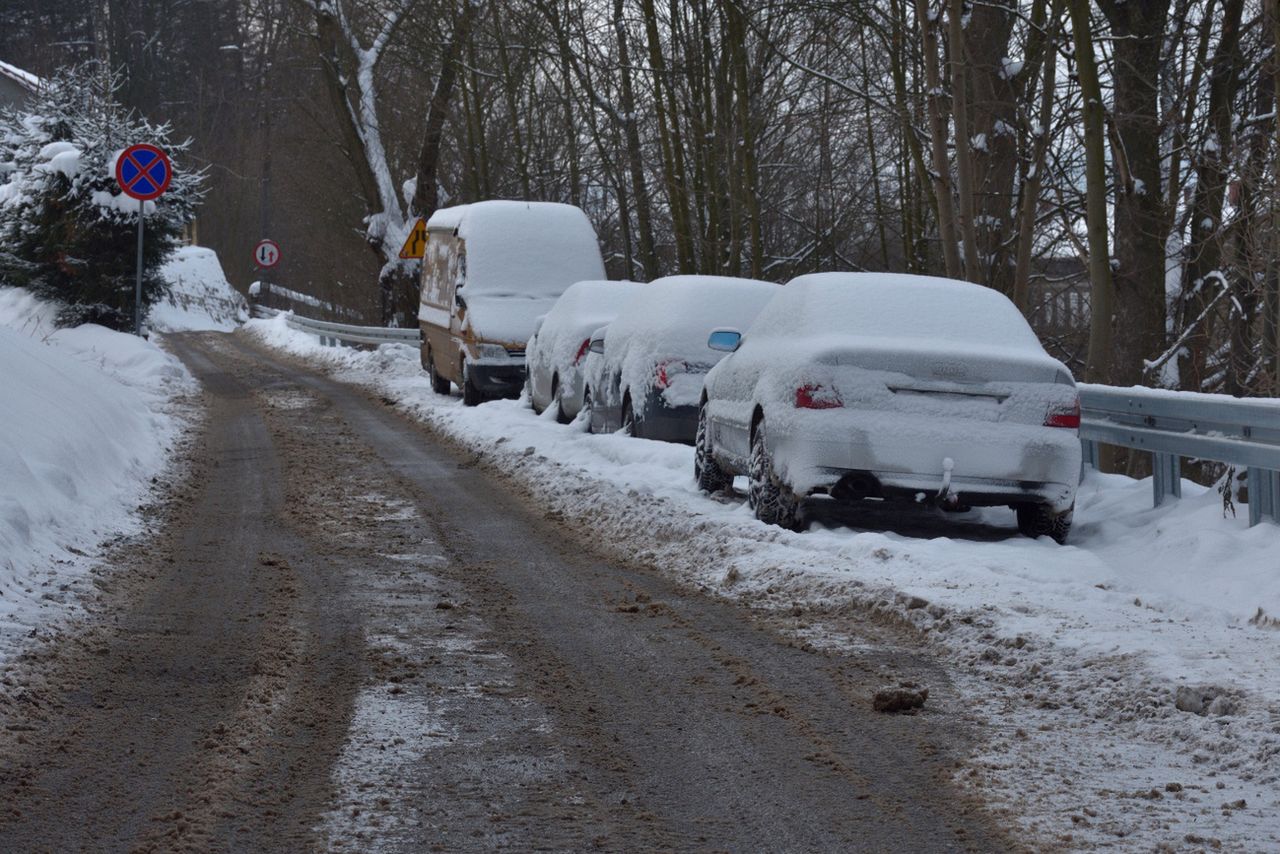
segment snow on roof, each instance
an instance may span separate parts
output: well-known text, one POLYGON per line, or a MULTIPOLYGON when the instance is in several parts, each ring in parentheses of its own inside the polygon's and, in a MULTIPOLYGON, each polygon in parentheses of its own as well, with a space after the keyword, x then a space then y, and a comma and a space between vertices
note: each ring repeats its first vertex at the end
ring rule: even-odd
POLYGON ((457 229, 469 205, 465 204, 451 207, 437 209, 427 221, 427 231, 447 231, 451 232, 457 229))
POLYGON ((42 84, 41 78, 35 75, 0 60, 0 75, 13 80, 33 92, 37 90, 42 84))
POLYGON ((541 297, 556 298, 576 281, 605 279, 605 271, 596 233, 583 211, 575 206, 555 203, 492 200, 437 211, 429 221, 429 228, 439 228, 456 221, 457 234, 466 244, 466 274, 465 291, 469 299, 474 295, 541 297))

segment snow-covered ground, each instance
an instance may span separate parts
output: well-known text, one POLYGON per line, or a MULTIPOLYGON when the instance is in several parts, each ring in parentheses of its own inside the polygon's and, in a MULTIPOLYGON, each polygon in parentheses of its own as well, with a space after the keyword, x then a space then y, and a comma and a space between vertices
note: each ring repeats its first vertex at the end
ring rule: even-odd
MULTIPOLYGON (((142 530, 138 509, 152 497, 152 480, 163 472, 192 416, 181 414, 177 401, 195 390, 195 382, 179 361, 154 343, 94 325, 56 330, 53 320, 57 310, 17 288, 0 288, 0 515, 0 663, 41 625, 74 612, 82 594, 90 590, 89 575, 106 541, 142 530)), ((209 328, 215 319, 197 312, 187 315, 200 328, 209 328)))
POLYGON ((170 294, 152 306, 148 318, 151 327, 159 332, 182 331, 230 331, 249 317, 246 300, 229 284, 216 254, 212 249, 195 246, 185 246, 177 249, 163 266, 160 272, 170 284, 170 294))
MULTIPOLYGON (((520 479, 550 509, 596 531, 595 540, 716 591, 777 607, 858 605, 914 624, 956 673, 975 724, 986 739, 956 774, 982 788, 1034 837, 1054 846, 1071 848, 1260 850, 1280 848, 1280 681, 1275 678, 1280 616, 1280 527, 1248 528, 1246 507, 1231 517, 1215 491, 1184 481, 1182 501, 1154 510, 1150 482, 1091 473, 1081 487, 1071 545, 1017 537, 1010 511, 875 513, 823 523, 800 535, 755 522, 742 499, 716 500, 700 494, 693 483, 691 448, 612 435, 588 435, 580 422, 563 427, 511 400, 471 408, 431 392, 414 348, 388 345, 373 353, 320 347, 312 336, 289 330, 283 317, 248 324, 267 344, 327 365, 339 379, 370 386, 520 479)), ((840 637, 822 633, 820 616, 808 640, 839 645, 840 637)))

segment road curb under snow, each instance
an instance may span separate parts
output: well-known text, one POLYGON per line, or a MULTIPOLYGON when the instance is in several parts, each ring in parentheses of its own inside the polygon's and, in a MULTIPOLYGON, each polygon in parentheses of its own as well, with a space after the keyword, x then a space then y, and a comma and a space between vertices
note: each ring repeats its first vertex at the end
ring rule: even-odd
MULTIPOLYGON (((692 487, 690 449, 616 436, 589 436, 506 401, 471 409, 432 393, 412 348, 389 347, 370 353, 322 348, 277 320, 252 322, 249 330, 267 344, 327 366, 336 378, 371 388, 475 454, 484 463, 617 555, 647 563, 679 578, 763 608, 859 609, 912 626, 952 671, 987 742, 957 773, 1008 809, 1034 838, 1071 848, 1220 846, 1251 851, 1280 844, 1280 738, 1273 730, 1280 692, 1272 675, 1276 634, 1250 615, 1280 613, 1280 582, 1274 569, 1280 534, 1272 525, 1247 530, 1241 520, 1223 520, 1217 496, 1188 482, 1184 500, 1172 508, 1150 509, 1149 485, 1111 476, 1092 477, 1082 488, 1075 545, 1063 548, 1006 535, 1003 517, 985 511, 954 519, 922 518, 915 527, 876 517, 863 530, 837 526, 798 535, 759 525, 738 500, 708 500, 692 487), (1204 700, 1196 709, 1187 705, 1190 692, 1204 700)), ((805 633, 808 642, 840 645, 817 618, 805 633)))

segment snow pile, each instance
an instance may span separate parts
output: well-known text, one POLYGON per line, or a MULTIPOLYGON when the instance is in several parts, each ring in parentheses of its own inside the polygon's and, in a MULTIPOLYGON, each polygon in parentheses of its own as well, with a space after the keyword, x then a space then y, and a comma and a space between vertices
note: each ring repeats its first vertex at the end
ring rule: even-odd
POLYGON ((146 499, 151 481, 163 468, 182 427, 168 405, 175 396, 191 389, 193 381, 178 361, 147 341, 92 325, 54 331, 51 321, 57 312, 19 289, 1 288, 0 297, 0 387, 0 459, 0 658, 35 626, 72 604, 89 566, 85 558, 109 535, 138 529, 132 509, 146 499))
POLYGON ((170 286, 169 295, 153 304, 149 314, 149 323, 153 329, 163 332, 186 331, 233 331, 238 323, 248 319, 247 303, 227 280, 214 250, 195 246, 185 246, 177 249, 161 268, 161 274, 170 286))
MULTIPOLYGON (((1090 473, 1081 486, 1071 546, 1017 536, 1011 511, 999 509, 953 514, 914 508, 869 509, 828 519, 803 535, 756 523, 741 494, 717 501, 698 492, 692 480, 692 448, 613 435, 593 435, 534 416, 520 401, 497 401, 473 409, 431 392, 414 348, 388 346, 370 354, 326 348, 278 320, 248 324, 267 343, 329 365, 340 379, 371 386, 532 490, 542 506, 588 531, 593 541, 717 592, 768 607, 847 614, 850 606, 913 625, 957 676, 967 705, 941 712, 968 717, 987 742, 961 770, 1048 847, 1184 848, 1192 837, 1235 849, 1260 850, 1280 847, 1280 683, 1274 678, 1280 609, 1280 529, 1225 514, 1217 492, 1184 481, 1182 500, 1152 509, 1150 481, 1090 473)), ((839 646, 841 635, 823 631, 820 615, 804 634, 807 642, 839 646)))

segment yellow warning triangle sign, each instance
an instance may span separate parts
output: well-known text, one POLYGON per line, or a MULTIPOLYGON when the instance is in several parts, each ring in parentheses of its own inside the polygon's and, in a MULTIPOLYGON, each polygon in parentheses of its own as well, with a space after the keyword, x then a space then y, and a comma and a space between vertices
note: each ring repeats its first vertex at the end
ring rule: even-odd
POLYGON ((418 218, 406 239, 399 253, 400 259, 420 259, 424 258, 424 252, 427 239, 426 224, 424 219, 418 218))

